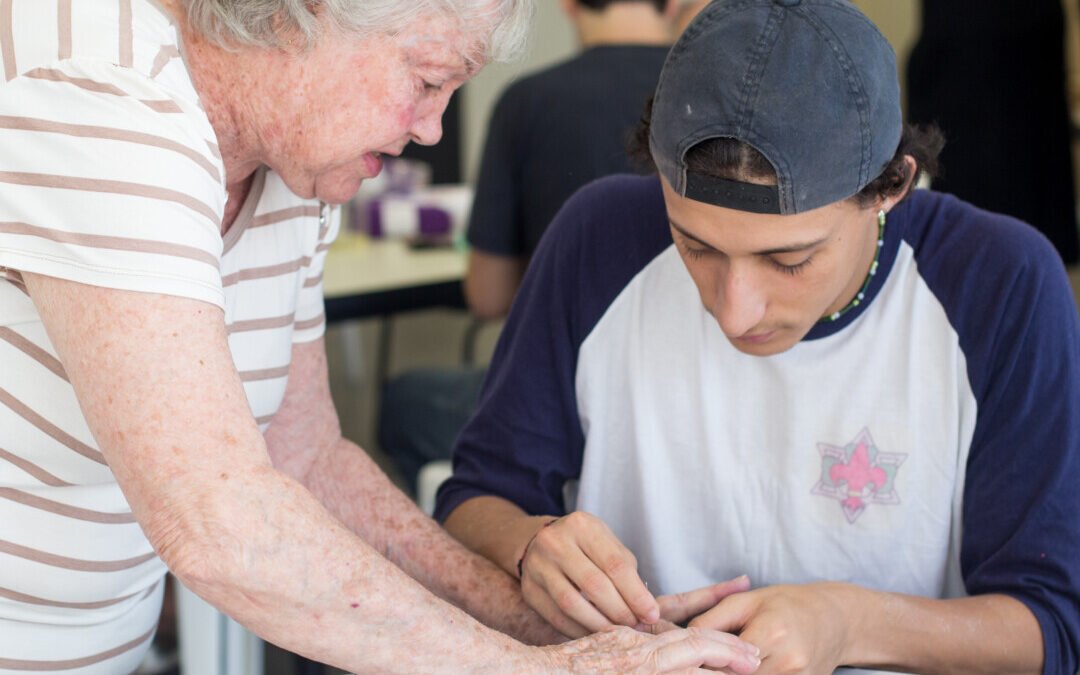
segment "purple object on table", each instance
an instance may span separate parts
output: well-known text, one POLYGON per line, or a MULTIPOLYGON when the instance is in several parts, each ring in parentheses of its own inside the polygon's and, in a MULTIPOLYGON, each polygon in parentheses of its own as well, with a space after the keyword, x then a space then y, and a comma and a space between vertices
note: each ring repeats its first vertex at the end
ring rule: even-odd
POLYGON ((451 217, 449 212, 441 208, 432 206, 420 206, 419 231, 420 236, 441 236, 450 234, 452 229, 451 217))
MULTIPOLYGON (((415 231, 396 233, 410 236, 417 235, 424 237, 438 237, 450 234, 452 230, 451 216, 449 212, 439 207, 416 203, 412 205, 416 211, 416 226, 415 231)), ((365 218, 367 234, 375 239, 386 236, 388 228, 384 222, 384 215, 385 199, 374 199, 367 203, 365 218)), ((400 198, 395 200, 400 206, 400 198)))

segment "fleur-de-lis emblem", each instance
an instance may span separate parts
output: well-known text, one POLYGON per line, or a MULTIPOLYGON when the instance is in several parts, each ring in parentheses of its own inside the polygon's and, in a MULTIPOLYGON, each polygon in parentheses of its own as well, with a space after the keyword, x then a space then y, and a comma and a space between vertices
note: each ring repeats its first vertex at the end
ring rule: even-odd
POLYGON ((818 449, 822 458, 821 473, 819 480, 812 490, 812 494, 837 499, 849 523, 854 523, 870 504, 898 504, 900 500, 895 488, 895 478, 898 468, 906 458, 906 454, 880 452, 868 431, 865 427, 852 441, 842 447, 818 442, 818 449))

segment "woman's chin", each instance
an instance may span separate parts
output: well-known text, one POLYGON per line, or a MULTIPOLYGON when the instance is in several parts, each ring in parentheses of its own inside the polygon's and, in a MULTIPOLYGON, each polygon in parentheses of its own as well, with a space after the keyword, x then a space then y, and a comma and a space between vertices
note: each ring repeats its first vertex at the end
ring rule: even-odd
POLYGON ((312 196, 316 197, 321 201, 331 204, 342 204, 349 201, 358 191, 363 179, 355 176, 347 177, 325 177, 316 179, 312 196))

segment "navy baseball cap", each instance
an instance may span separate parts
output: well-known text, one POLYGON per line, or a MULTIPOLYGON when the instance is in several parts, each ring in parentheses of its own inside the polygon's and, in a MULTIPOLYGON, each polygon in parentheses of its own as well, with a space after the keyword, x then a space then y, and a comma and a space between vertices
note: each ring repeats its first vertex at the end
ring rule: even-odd
POLYGON ((705 203, 756 213, 795 214, 851 197, 880 175, 896 152, 903 128, 895 53, 875 25, 847 0, 714 0, 693 20, 671 50, 663 67, 654 99, 650 127, 650 151, 659 172, 678 194, 705 203), (715 138, 730 138, 750 144, 772 164, 779 182, 775 186, 728 180, 686 170, 685 154, 698 143, 715 138))

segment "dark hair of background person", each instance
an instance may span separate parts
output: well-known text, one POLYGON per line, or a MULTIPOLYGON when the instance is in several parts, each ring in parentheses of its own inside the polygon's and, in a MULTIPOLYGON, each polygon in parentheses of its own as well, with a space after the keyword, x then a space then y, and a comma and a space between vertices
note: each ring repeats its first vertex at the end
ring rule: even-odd
MULTIPOLYGON (((934 124, 923 127, 905 124, 896 152, 883 171, 851 198, 862 208, 873 205, 877 200, 902 194, 906 186, 913 186, 904 157, 909 154, 916 162, 915 176, 924 171, 931 178, 937 175, 940 167, 938 159, 945 142, 943 134, 934 124)), ((685 159, 687 170, 719 178, 734 180, 758 179, 776 182, 776 174, 772 165, 762 154, 750 145, 737 139, 720 137, 706 140, 688 149, 685 159)), ((656 170, 649 148, 649 133, 653 100, 648 99, 641 120, 629 141, 628 151, 636 164, 656 170)))
POLYGON ((620 2, 648 2, 655 8, 658 13, 662 13, 665 10, 666 0, 577 0, 577 4, 588 8, 595 11, 600 11, 604 9, 608 6, 620 2))

